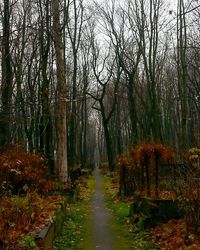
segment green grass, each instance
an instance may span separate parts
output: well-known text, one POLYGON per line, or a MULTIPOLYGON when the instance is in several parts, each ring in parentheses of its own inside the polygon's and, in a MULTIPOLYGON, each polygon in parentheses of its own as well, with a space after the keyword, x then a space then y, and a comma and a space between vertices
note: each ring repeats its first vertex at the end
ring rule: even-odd
MULTIPOLYGON (((92 177, 87 180, 87 188, 83 188, 80 186, 79 194, 81 194, 81 200, 70 203, 67 209, 67 213, 61 234, 55 239, 54 250, 92 250, 92 240, 91 236, 92 234, 91 230, 92 226, 91 215, 90 201, 92 196, 95 189, 95 181, 92 177)), ((110 178, 104 177, 103 182, 103 191, 105 195, 107 205, 113 215, 109 225, 115 237, 115 246, 114 246, 116 250, 156 250, 157 248, 150 242, 148 242, 148 234, 145 232, 139 232, 136 227, 132 225, 128 216, 129 214, 129 205, 125 202, 121 201, 115 202, 115 198, 118 190, 112 188, 112 179, 110 178)))
POLYGON ((91 228, 90 209, 89 204, 93 193, 95 189, 95 181, 92 177, 87 180, 87 187, 78 186, 80 188, 79 192, 81 200, 70 203, 67 210, 67 214, 62 230, 61 234, 57 236, 54 242, 54 250, 92 250, 91 243, 91 228))
POLYGON ((104 177, 103 184, 103 190, 105 195, 106 201, 106 203, 108 207, 112 212, 113 217, 111 221, 110 222, 110 227, 117 237, 114 237, 117 239, 115 243, 116 243, 115 246, 116 250, 127 250, 131 249, 136 250, 154 250, 158 249, 154 244, 148 241, 148 233, 144 232, 139 232, 137 228, 131 223, 128 214, 129 216, 129 204, 120 200, 116 202, 115 198, 117 194, 118 190, 112 188, 112 179, 108 177, 104 177))

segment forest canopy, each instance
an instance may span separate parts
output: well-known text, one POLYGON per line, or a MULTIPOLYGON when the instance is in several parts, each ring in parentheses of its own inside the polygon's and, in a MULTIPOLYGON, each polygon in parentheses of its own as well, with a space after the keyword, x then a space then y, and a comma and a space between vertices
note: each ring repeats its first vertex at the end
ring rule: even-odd
POLYGON ((172 5, 170 1, 158 0, 126 0, 122 2, 116 0, 106 1, 62 0, 36 0, 32 1, 18 0, 3 0, 0 9, 0 45, 1 49, 0 58, 1 63, 0 70, 1 99, 0 106, 0 145, 2 149, 11 144, 21 144, 30 152, 40 151, 47 156, 52 174, 56 170, 65 181, 67 174, 67 165, 71 168, 78 166, 86 166, 108 160, 111 171, 115 168, 115 160, 116 156, 143 142, 154 142, 172 146, 179 152, 183 152, 187 148, 199 145, 200 141, 200 69, 199 19, 200 11, 199 1, 187 0, 178 0, 172 5))

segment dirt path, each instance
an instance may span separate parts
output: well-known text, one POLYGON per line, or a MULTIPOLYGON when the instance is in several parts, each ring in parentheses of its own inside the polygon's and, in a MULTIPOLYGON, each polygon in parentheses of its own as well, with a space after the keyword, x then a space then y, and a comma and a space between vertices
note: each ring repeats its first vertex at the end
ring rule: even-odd
POLYGON ((111 216, 107 208, 106 208, 103 194, 102 189, 102 177, 97 168, 94 172, 94 176, 96 180, 96 190, 93 198, 91 203, 92 213, 92 231, 93 249, 108 250, 112 250, 116 249, 113 246, 114 240, 114 236, 110 229, 109 225, 109 221, 111 217, 111 216))

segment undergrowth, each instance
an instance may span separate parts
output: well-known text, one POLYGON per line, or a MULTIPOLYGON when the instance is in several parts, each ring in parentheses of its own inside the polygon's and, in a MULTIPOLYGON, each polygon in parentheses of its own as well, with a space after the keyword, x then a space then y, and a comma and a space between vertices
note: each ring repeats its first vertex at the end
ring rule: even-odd
POLYGON ((90 177, 89 179, 81 181, 77 185, 77 200, 75 201, 72 199, 67 212, 67 216, 62 229, 61 234, 57 236, 54 242, 54 250, 88 250, 92 249, 91 246, 91 241, 90 237, 91 233, 90 231, 91 225, 89 204, 93 193, 95 189, 95 182, 94 178, 90 177))

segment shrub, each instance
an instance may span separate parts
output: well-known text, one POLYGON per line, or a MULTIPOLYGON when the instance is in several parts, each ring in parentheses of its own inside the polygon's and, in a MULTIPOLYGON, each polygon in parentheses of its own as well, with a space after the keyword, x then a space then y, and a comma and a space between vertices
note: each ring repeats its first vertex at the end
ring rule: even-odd
POLYGON ((187 233, 189 234, 192 233, 200 235, 200 188, 199 179, 196 178, 192 176, 188 176, 187 182, 183 188, 182 193, 179 197, 179 200, 181 208, 184 212, 185 216, 187 233))
POLYGON ((58 206, 63 202, 63 198, 60 196, 50 196, 44 197, 40 196, 35 192, 31 192, 22 197, 18 196, 6 197, 1 197, 0 202, 0 248, 7 249, 35 249, 33 248, 22 248, 17 244, 21 244, 24 239, 30 240, 32 237, 30 236, 35 236, 36 232, 44 228, 47 223, 52 219, 58 206))
POLYGON ((190 163, 197 171, 200 170, 200 149, 198 148, 191 148, 188 153, 189 153, 188 159, 190 163))
POLYGON ((187 177, 185 181, 185 185, 180 187, 180 194, 179 199, 181 207, 184 211, 185 215, 187 234, 190 235, 191 233, 198 234, 200 233, 200 182, 199 184, 200 176, 200 149, 198 148, 191 148, 186 155, 187 157, 189 169, 188 170, 187 177))
POLYGON ((132 148, 129 155, 123 155, 118 158, 117 163, 119 171, 120 187, 124 188, 125 195, 133 194, 135 189, 142 191, 146 189, 148 197, 152 195, 151 194, 152 190, 154 194, 158 198, 159 181, 158 177, 159 173, 159 168, 160 162, 168 162, 172 161, 175 157, 172 149, 164 147, 162 144, 143 144, 133 149, 132 148))
POLYGON ((124 198, 124 196, 131 195, 134 193, 135 189, 135 179, 134 175, 132 162, 130 157, 128 156, 123 155, 118 158, 117 162, 119 177, 119 191, 120 195, 124 198))
POLYGON ((46 158, 40 154, 30 154, 28 153, 20 147, 13 147, 0 154, 0 193, 1 195, 10 193, 15 194, 26 193, 28 189, 36 189, 42 193, 46 193, 51 190, 55 190, 55 183, 50 177, 46 158))

